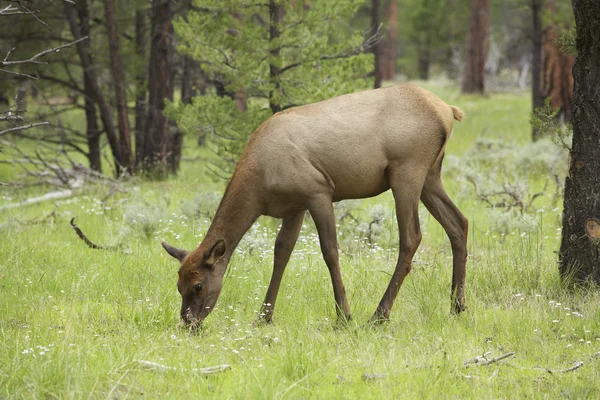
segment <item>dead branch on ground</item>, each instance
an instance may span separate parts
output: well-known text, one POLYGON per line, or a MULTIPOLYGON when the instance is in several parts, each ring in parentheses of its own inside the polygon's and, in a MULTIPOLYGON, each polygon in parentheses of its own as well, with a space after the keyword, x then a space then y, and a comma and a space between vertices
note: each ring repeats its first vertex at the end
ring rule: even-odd
POLYGON ((540 370, 545 371, 551 374, 572 372, 576 370, 583 366, 585 364, 581 361, 577 361, 572 367, 566 369, 558 370, 552 370, 548 368, 535 368, 536 370, 540 370))
MULTIPOLYGON (((515 354, 514 352, 510 352, 488 360, 484 357, 484 361, 476 362, 475 363, 463 364, 467 367, 471 365, 482 366, 486 366, 491 364, 496 363, 507 358, 514 356, 515 354)), ((471 360, 466 360, 469 361, 471 360)))
POLYGON ((87 246, 93 249, 99 249, 110 250, 112 251, 120 249, 120 245, 114 246, 110 246, 100 245, 96 244, 89 239, 75 223, 75 218, 72 218, 70 222, 71 227, 72 227, 80 238, 85 242, 87 246))

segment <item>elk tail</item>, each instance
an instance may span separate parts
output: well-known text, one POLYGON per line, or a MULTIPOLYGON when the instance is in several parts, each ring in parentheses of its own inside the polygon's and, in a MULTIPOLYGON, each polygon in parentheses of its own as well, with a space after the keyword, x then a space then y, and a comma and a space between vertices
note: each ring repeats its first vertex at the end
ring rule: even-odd
POLYGON ((454 119, 458 121, 462 121, 464 117, 465 114, 464 113, 460 108, 454 106, 450 106, 450 107, 452 110, 454 119))

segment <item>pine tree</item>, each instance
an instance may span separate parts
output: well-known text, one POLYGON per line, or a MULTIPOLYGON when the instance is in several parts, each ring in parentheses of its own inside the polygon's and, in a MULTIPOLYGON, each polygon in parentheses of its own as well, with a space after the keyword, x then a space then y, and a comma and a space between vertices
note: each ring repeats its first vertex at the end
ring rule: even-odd
POLYGON ((214 135, 221 161, 217 166, 226 174, 230 172, 252 132, 270 115, 288 108, 321 100, 372 86, 369 74, 373 68, 373 55, 365 53, 377 38, 373 36, 365 41, 362 34, 349 27, 348 22, 363 1, 334 0, 305 2, 297 0, 256 2, 248 0, 195 0, 195 11, 190 12, 186 21, 180 18, 174 22, 175 31, 182 40, 179 52, 196 60, 216 87, 205 96, 195 97, 190 105, 171 104, 170 115, 175 117, 180 128, 189 133, 207 130, 214 135))

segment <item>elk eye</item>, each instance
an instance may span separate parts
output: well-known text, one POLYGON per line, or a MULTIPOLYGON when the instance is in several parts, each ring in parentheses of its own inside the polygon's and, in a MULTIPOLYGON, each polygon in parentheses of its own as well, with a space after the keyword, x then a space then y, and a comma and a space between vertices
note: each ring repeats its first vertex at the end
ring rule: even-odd
POLYGON ((197 294, 202 288, 202 285, 203 284, 199 283, 195 285, 195 290, 197 294))

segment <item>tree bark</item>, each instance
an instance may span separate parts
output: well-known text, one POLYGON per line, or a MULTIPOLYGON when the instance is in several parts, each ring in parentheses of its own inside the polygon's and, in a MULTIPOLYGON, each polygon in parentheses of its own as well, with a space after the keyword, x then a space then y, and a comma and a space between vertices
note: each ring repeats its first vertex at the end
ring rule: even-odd
POLYGON ((455 58, 456 52, 455 48, 457 32, 457 29, 453 11, 450 11, 456 9, 456 0, 447 0, 446 5, 446 11, 450 16, 445 20, 448 25, 448 36, 446 52, 446 62, 445 69, 447 77, 452 80, 457 80, 459 76, 458 66, 455 62, 455 58))
MULTIPOLYGON (((86 93, 98 106, 100 111, 100 115, 109 143, 115 164, 115 172, 118 176, 121 171, 120 152, 118 140, 114 130, 112 112, 104 98, 99 86, 94 65, 92 61, 90 48, 91 38, 77 43, 76 46, 84 76, 84 82, 86 93)), ((63 2, 63 9, 69 25, 73 38, 77 40, 85 36, 90 36, 89 21, 89 12, 86 0, 80 0, 74 5, 68 2, 63 2), (79 25, 77 21, 79 18, 79 25)), ((94 122, 88 120, 88 127, 91 122, 93 128, 94 122)), ((88 141, 94 137, 88 136, 88 141)), ((92 114, 88 114, 91 119, 92 114)), ((90 144, 95 147, 95 143, 90 144)))
POLYGON ((559 256, 559 271, 562 278, 579 282, 591 280, 600 285, 600 148, 598 144, 600 139, 600 78, 600 3, 596 0, 573 0, 573 8, 575 16, 577 34, 576 38, 577 58, 573 69, 574 83, 574 93, 572 105, 573 117, 573 142, 570 157, 569 174, 566 179, 565 185, 562 238, 559 256))
POLYGON ((428 80, 429 78, 430 60, 431 48, 431 36, 427 35, 426 39, 420 46, 418 50, 418 66, 419 78, 422 80, 428 80))
POLYGON ((134 161, 131 146, 130 128, 128 119, 127 102, 125 87, 125 82, 122 68, 118 34, 117 31, 114 0, 104 0, 106 25, 109 42, 109 48, 113 81, 113 85, 115 92, 115 101, 117 108, 121 162, 122 167, 130 174, 134 174, 134 161))
MULTIPOLYGON (((269 0, 269 41, 272 42, 280 37, 280 29, 285 10, 282 5, 274 0, 269 0)), ((273 100, 274 93, 281 90, 280 85, 280 68, 272 62, 269 65, 269 75, 271 83, 274 84, 274 91, 269 92, 269 105, 273 113, 274 114, 282 110, 283 108, 282 104, 275 103, 273 100)), ((280 57, 279 46, 275 46, 270 52, 272 59, 276 59, 280 57)), ((239 110, 240 108, 240 101, 244 108, 245 106, 245 96, 240 98, 237 93, 234 98, 239 110)))
MULTIPOLYGON (((145 122, 147 117, 146 112, 146 86, 147 82, 146 78, 147 68, 140 68, 136 75, 136 89, 135 112, 135 165, 136 169, 140 166, 140 162, 143 158, 144 150, 145 122)), ((146 13, 145 9, 136 11, 135 33, 136 53, 140 60, 145 60, 147 51, 147 42, 146 38, 147 32, 146 13)))
POLYGON ((396 52, 398 23, 398 0, 387 0, 385 7, 386 25, 386 34, 384 39, 381 43, 381 74, 383 80, 394 80, 396 72, 396 52))
MULTIPOLYGON (((374 83, 374 88, 380 88, 382 81, 383 77, 383 73, 381 59, 381 42, 373 44, 372 50, 374 57, 374 74, 375 78, 374 83)), ((372 0, 371 13, 371 24, 374 30, 377 30, 380 24, 379 9, 380 9, 379 0, 372 0)))
MULTIPOLYGON (((573 98, 573 76, 572 71, 575 60, 574 57, 563 53, 555 41, 559 36, 558 31, 571 29, 567 26, 549 26, 543 31, 542 38, 542 62, 541 93, 543 98, 550 97, 551 101, 552 107, 560 109, 560 114, 566 122, 572 121, 572 117, 571 105, 573 98)), ((546 4, 546 11, 549 13, 557 13, 555 1, 549 0, 546 4)))
POLYGON ((167 119, 163 114, 165 104, 164 100, 169 96, 171 83, 169 71, 172 46, 170 42, 172 29, 171 20, 171 0, 155 0, 152 4, 152 25, 151 48, 149 71, 149 106, 144 147, 143 164, 147 172, 159 177, 164 177, 167 173, 167 152, 169 136, 167 119))
MULTIPOLYGON (((542 50, 542 4, 543 0, 530 0, 530 6, 532 14, 532 39, 533 44, 532 79, 532 108, 535 109, 543 106, 544 98, 541 90, 542 50)), ((532 127, 532 138, 534 142, 540 138, 540 133, 538 129, 532 127)))
POLYGON ((187 56, 183 56, 182 59, 183 68, 181 82, 181 100, 183 104, 190 104, 192 99, 196 94, 194 87, 194 83, 193 74, 194 70, 198 68, 198 64, 193 60, 187 56))
POLYGON ((467 43, 467 52, 466 56, 464 78, 462 88, 462 93, 483 93, 485 88, 484 81, 484 68, 487 56, 488 42, 488 33, 490 21, 490 12, 491 0, 471 0, 471 10, 470 25, 467 43))

